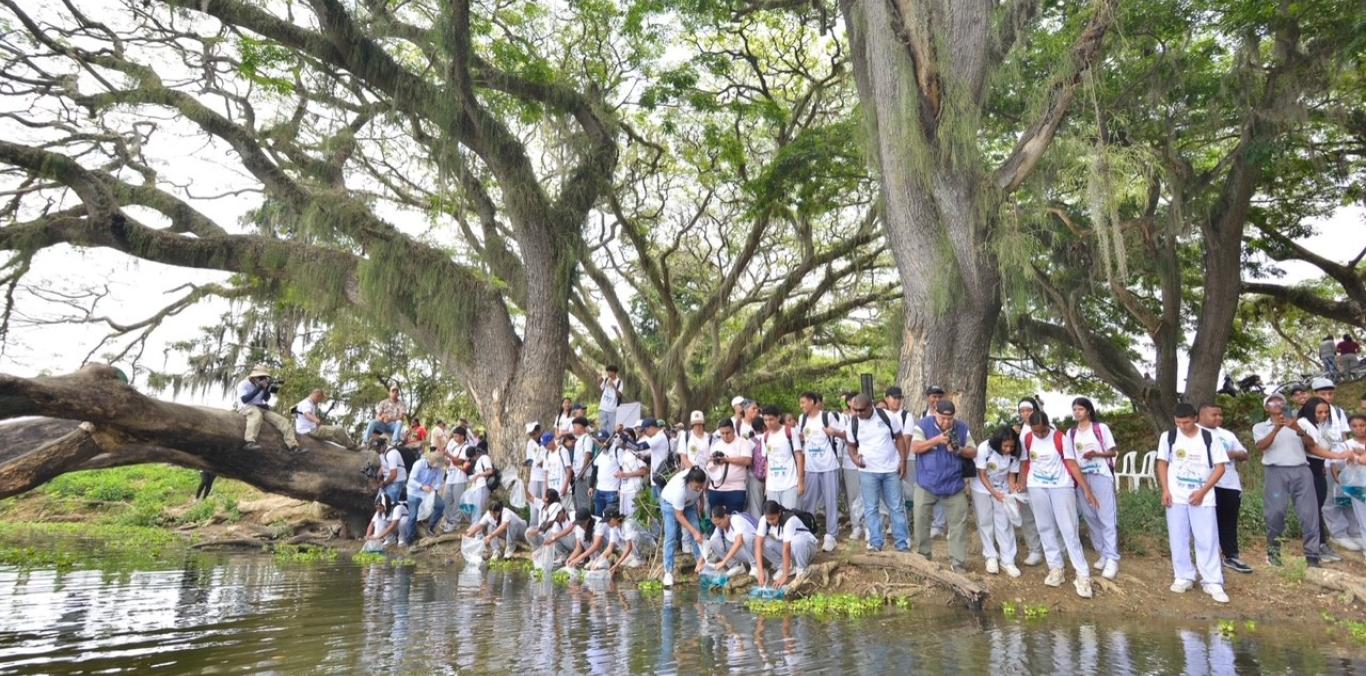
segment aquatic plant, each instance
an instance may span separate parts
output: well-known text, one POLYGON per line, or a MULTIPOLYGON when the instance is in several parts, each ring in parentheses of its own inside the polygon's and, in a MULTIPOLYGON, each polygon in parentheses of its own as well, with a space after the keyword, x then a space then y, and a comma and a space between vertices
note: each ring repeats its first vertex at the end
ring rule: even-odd
POLYGON ((638 584, 637 588, 641 593, 649 595, 660 594, 663 592, 663 586, 661 581, 657 580, 644 580, 638 584))
POLYGON ((530 571, 532 568, 532 563, 529 559, 519 558, 514 558, 510 559, 494 559, 487 562, 487 567, 489 571, 510 572, 517 572, 530 571))
POLYGON ((1047 605, 1041 604, 1028 606, 1023 609, 1024 618, 1029 620, 1046 618, 1050 614, 1050 609, 1047 605))
POLYGON ((1002 613, 1007 617, 1013 618, 1018 615, 1018 607, 1016 603, 1007 601, 1002 604, 1002 613))
POLYGON ((881 611, 887 603, 882 597, 847 594, 824 595, 818 594, 794 600, 772 600, 754 599, 747 601, 746 606, 753 613, 764 616, 776 616, 792 614, 820 617, 856 617, 870 615, 881 611))
POLYGON ((180 554, 179 540, 174 534, 160 529, 100 524, 66 523, 0 523, 0 542, 25 544, 8 544, 0 547, 0 565, 28 568, 102 568, 112 566, 119 568, 135 568, 159 565, 170 552, 180 554))
POLYGON ((383 565, 387 564, 387 558, 383 553, 375 552, 357 552, 351 556, 352 561, 358 565, 362 566, 383 565))
POLYGON ((1232 637, 1236 635, 1237 631, 1237 623, 1231 620, 1220 620, 1218 624, 1218 630, 1220 634, 1226 637, 1232 637))
POLYGON ((275 548, 274 557, 277 563, 307 563, 334 562, 338 557, 338 552, 334 549, 323 547, 317 547, 285 544, 275 548))
POLYGON ((552 582, 557 586, 567 586, 571 579, 571 573, 567 570, 562 569, 554 573, 552 577, 552 582))

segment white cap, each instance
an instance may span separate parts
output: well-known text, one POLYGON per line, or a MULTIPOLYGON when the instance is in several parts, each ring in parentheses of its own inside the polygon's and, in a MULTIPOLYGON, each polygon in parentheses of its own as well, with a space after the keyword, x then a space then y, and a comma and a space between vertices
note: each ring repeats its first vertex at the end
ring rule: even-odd
POLYGON ((742 396, 735 396, 731 401, 731 407, 739 406, 747 400, 742 396))
POLYGON ((525 433, 530 434, 536 430, 539 426, 539 422, 534 421, 526 423, 525 428, 525 433))
POLYGON ((705 424, 705 417, 702 411, 696 410, 691 412, 690 417, 690 424, 705 424))
POLYGON ((1331 379, 1324 377, 1317 377, 1312 380, 1311 387, 1312 390, 1317 391, 1329 389, 1336 389, 1335 383, 1331 379))
POLYGON ((1264 407, 1268 405, 1272 400, 1278 400, 1285 404, 1286 400, 1286 397, 1279 393, 1274 393, 1267 395, 1264 399, 1264 407))

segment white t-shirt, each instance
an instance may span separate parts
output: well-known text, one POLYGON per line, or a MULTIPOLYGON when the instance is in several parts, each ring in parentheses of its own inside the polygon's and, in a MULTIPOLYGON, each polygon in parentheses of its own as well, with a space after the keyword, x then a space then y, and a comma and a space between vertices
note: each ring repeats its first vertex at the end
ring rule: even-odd
POLYGON ((775 432, 765 431, 762 436, 762 451, 767 459, 767 470, 765 482, 766 490, 773 492, 790 490, 798 487, 797 464, 796 455, 798 451, 793 447, 798 444, 795 432, 781 429, 775 432), (790 432, 793 436, 790 440, 788 436, 790 432))
POLYGON ((1097 429, 1100 423, 1092 423, 1086 430, 1074 429, 1067 433, 1067 444, 1071 446, 1072 456, 1076 458, 1083 474, 1094 474, 1110 477, 1114 477, 1108 458, 1094 457, 1088 460, 1083 458, 1084 454, 1089 451, 1108 452, 1116 446, 1112 435, 1108 429, 1104 429, 1098 433, 1104 439, 1097 439, 1097 429))
POLYGON ((1328 422, 1320 426, 1323 430, 1321 435, 1326 443, 1325 450, 1342 451, 1345 447, 1345 443, 1352 437, 1348 416, 1340 407, 1330 405, 1330 417, 1328 422))
MULTIPOLYGON (((751 522, 747 514, 742 512, 730 514, 729 527, 722 534, 724 541, 731 544, 743 538, 746 545, 753 542, 756 532, 756 524, 751 522)), ((766 524, 766 520, 759 520, 766 524)))
MULTIPOLYGON (((1228 451, 1247 452, 1234 433, 1223 428, 1210 429, 1217 444, 1221 444, 1226 456, 1228 451)), ((1242 491, 1241 481, 1237 468, 1237 462, 1230 457, 1225 467, 1225 472, 1216 485, 1219 488, 1242 491)))
MULTIPOLYGON (((697 504, 702 491, 691 489, 686 482, 686 473, 680 472, 670 479, 660 493, 660 502, 666 502, 675 509, 682 509, 697 504)), ((663 518, 669 518, 666 513, 663 518)))
POLYGON ((700 466, 705 467, 710 455, 713 440, 719 441, 713 434, 705 432, 699 437, 691 430, 686 430, 680 436, 680 446, 685 450, 682 454, 687 456, 694 466, 700 466))
POLYGON ((408 473, 401 454, 397 448, 391 448, 384 454, 381 466, 381 474, 386 477, 393 469, 397 468, 396 482, 406 482, 408 473))
POLYGON ((238 387, 238 395, 234 403, 234 408, 239 411, 245 410, 247 407, 256 406, 268 406, 268 398, 269 394, 267 388, 259 388, 249 380, 243 380, 238 387), (247 402, 243 402, 242 398, 253 392, 255 390, 255 395, 247 402))
POLYGON ((392 522, 390 518, 390 514, 376 514, 372 516, 371 523, 373 527, 371 538, 379 537, 389 526, 392 522))
POLYGON ((317 405, 312 401, 311 397, 307 397, 294 407, 299 412, 295 417, 295 428, 296 434, 304 435, 309 434, 318 428, 318 424, 311 420, 305 415, 306 413, 317 416, 317 405))
POLYGON ((554 450, 544 449, 541 455, 546 477, 546 488, 555 490, 561 493, 561 498, 565 497, 563 488, 565 480, 571 467, 571 455, 565 448, 558 447, 554 450))
MULTIPOLYGON (((732 464, 716 465, 710 464, 708 459, 708 464, 703 465, 708 473, 709 477, 709 489, 719 491, 737 491, 746 489, 749 468, 739 465, 732 464)), ((752 443, 737 437, 728 443, 718 436, 712 451, 724 453, 728 458, 751 457, 752 443)))
POLYGON ((652 475, 658 471, 667 459, 669 450, 669 446, 668 435, 660 431, 652 436, 646 437, 645 442, 649 446, 650 460, 650 470, 652 475))
POLYGON ((531 466, 529 477, 531 482, 546 482, 546 474, 543 462, 543 449, 536 441, 528 439, 526 446, 526 460, 531 461, 531 466))
MULTIPOLYGON (((1308 463, 1306 451, 1303 444, 1295 430, 1288 425, 1279 430, 1271 444, 1263 451, 1261 461, 1264 466, 1281 466, 1292 467, 1304 465, 1308 463)), ((1266 420, 1253 426, 1252 430, 1254 441, 1259 442, 1269 436, 1274 428, 1274 421, 1266 420)))
MULTIPOLYGON (((894 437, 902 432, 898 416, 888 414, 891 428, 884 424, 880 416, 875 410, 870 417, 857 419, 857 439, 851 437, 850 443, 858 446, 857 450, 865 465, 860 471, 871 473, 893 473, 899 470, 900 455, 896 447, 894 437)), ((846 429, 853 431, 855 422, 852 417, 846 424, 846 429)))
MULTIPOLYGON (((586 541, 586 529, 579 525, 575 525, 575 538, 585 549, 591 546, 591 541, 586 541)), ((601 537, 609 534, 605 532, 607 527, 603 523, 601 517, 592 517, 594 524, 594 538, 601 537)))
POLYGON ((501 520, 495 523, 491 512, 486 511, 478 523, 484 530, 486 534, 499 527, 504 523, 517 524, 524 528, 526 523, 516 512, 504 506, 501 515, 501 520))
MULTIPOLYGON (((637 472, 645 468, 644 461, 632 451, 619 449, 614 451, 617 455, 616 459, 623 473, 632 473, 637 472)), ((623 495, 620 500, 623 507, 623 514, 629 514, 626 504, 630 501, 627 495, 633 495, 641 490, 645 477, 636 476, 621 480, 620 491, 623 495)))
POLYGON ((1022 436, 1022 447, 1028 450, 1030 464, 1026 484, 1027 488, 1074 488, 1074 481, 1065 464, 1065 460, 1076 459, 1070 446, 1063 437, 1061 445, 1063 451, 1059 452, 1057 439, 1062 433, 1051 428, 1043 439, 1037 437, 1027 427, 1022 436))
MULTIPOLYGON (((1157 460, 1169 462, 1167 473, 1167 487, 1174 504, 1187 505, 1191 496, 1203 486, 1216 465, 1229 463, 1223 444, 1213 440, 1207 450, 1201 431, 1197 429, 1193 437, 1177 432, 1175 444, 1168 444, 1169 432, 1160 436, 1157 460)), ((1204 497, 1201 503, 1203 507, 1215 507, 1215 493, 1211 490, 1204 497)))
POLYGON ((593 456, 594 443, 591 434, 585 432, 584 434, 575 436, 576 441, 573 453, 573 465, 576 481, 581 474, 586 475, 591 464, 593 456))
POLYGON ((557 435, 562 435, 572 431, 574 416, 567 413, 562 412, 557 415, 554 425, 557 435))
MULTIPOLYGON (((788 517, 786 521, 782 523, 777 535, 782 543, 790 542, 801 533, 811 533, 795 514, 788 517)), ((770 532, 775 528, 770 526, 766 518, 760 518, 755 533, 755 537, 768 537, 770 532)), ((733 523, 735 518, 731 517, 733 523)))
MULTIPOLYGON (((607 526, 606 535, 609 544, 618 549, 624 549, 627 543, 635 541, 639 536, 638 527, 634 520, 630 519, 623 519, 621 526, 615 527, 607 526)), ((600 523, 598 527, 604 527, 600 523)))
POLYGON ((811 416, 804 415, 799 418, 798 425, 799 441, 805 453, 805 468, 808 473, 817 473, 837 470, 841 467, 834 448, 834 440, 825 434, 822 418, 827 419, 831 427, 838 429, 838 413, 820 411, 811 416))
MULTIPOLYGON (((1008 492, 1008 474, 1019 472, 1020 464, 1019 458, 1014 456, 1005 456, 991 448, 989 441, 983 441, 977 447, 977 453, 973 463, 979 471, 985 470, 992 485, 997 491, 1008 492)), ((987 494, 991 493, 979 478, 970 482, 972 491, 976 493, 987 494)))
MULTIPOLYGON (((493 466, 491 459, 487 454, 481 454, 475 462, 472 474, 475 475, 492 470, 493 466)), ((486 486, 488 477, 480 476, 474 481, 473 488, 481 488, 486 486)))
POLYGON ((620 392, 624 386, 624 380, 618 376, 615 380, 604 378, 601 384, 602 393, 599 405, 600 412, 614 412, 620 402, 620 392))
POLYGON ((620 492, 622 481, 615 476, 617 472, 621 471, 618 456, 628 453, 619 449, 609 449, 599 453, 593 461, 597 469, 597 478, 595 490, 605 492, 620 492))
MULTIPOLYGON (((446 475, 446 485, 464 484, 468 482, 468 474, 463 470, 455 466, 453 462, 450 462, 446 475)), ((468 446, 467 444, 458 444, 453 438, 446 443, 446 452, 459 458, 465 458, 468 446)))

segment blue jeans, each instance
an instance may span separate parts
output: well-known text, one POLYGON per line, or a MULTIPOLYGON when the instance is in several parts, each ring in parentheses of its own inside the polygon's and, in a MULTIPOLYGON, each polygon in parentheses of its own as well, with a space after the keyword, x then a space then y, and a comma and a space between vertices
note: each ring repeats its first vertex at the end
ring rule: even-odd
POLYGON ((609 411, 600 411, 599 416, 599 430, 605 430, 611 433, 615 432, 616 409, 609 411))
MULTIPOLYGON (((419 491, 418 495, 409 495, 408 500, 409 518, 406 530, 403 535, 403 540, 412 544, 416 538, 416 532, 418 523, 416 517, 419 511, 421 498, 424 492, 419 491)), ((434 532, 444 512, 445 505, 439 493, 432 493, 430 498, 435 500, 433 512, 428 522, 429 530, 434 532)))
POLYGON ((402 494, 404 482, 400 481, 396 481, 396 482, 389 484, 382 489, 383 493, 387 496, 391 504, 396 504, 399 500, 402 494))
MULTIPOLYGON (((694 541, 690 533, 686 533, 678 521, 675 508, 666 502, 660 502, 661 518, 664 527, 663 562, 665 573, 672 573, 674 569, 674 556, 681 538, 686 537, 691 547, 695 557, 700 558, 701 554, 700 544, 694 541)), ((696 505, 691 505, 684 508, 683 512, 684 516, 694 528, 700 530, 700 525, 696 505)))
POLYGON ((1325 375, 1331 378, 1336 378, 1339 374, 1335 356, 1321 356, 1321 360, 1325 371, 1325 375))
POLYGON ((898 551, 909 551, 909 531, 901 487, 901 480, 898 472, 876 473, 859 471, 860 489, 864 506, 864 515, 869 534, 869 542, 874 550, 881 550, 885 544, 879 505, 879 499, 886 505, 891 517, 892 531, 895 546, 898 551))
POLYGON ((707 500, 709 505, 725 505, 731 513, 745 512, 747 497, 747 492, 744 490, 730 491, 723 491, 709 490, 707 493, 707 500))
POLYGON ((593 505, 593 511, 594 515, 601 517, 608 508, 618 507, 619 501, 618 492, 600 491, 595 491, 593 505))
POLYGON ((376 432, 382 433, 388 436, 390 445, 397 444, 402 440, 398 438, 401 427, 401 423, 397 421, 389 423, 384 423, 378 420, 372 420, 367 427, 362 442, 364 444, 368 444, 376 432))

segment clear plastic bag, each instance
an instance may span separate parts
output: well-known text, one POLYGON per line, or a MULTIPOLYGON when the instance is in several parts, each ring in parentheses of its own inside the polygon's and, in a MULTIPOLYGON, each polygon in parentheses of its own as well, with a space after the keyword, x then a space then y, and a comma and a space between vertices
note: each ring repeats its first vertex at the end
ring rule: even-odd
POLYGON ((478 536, 463 538, 461 545, 462 553, 466 562, 471 565, 478 566, 483 564, 485 559, 485 549, 483 538, 478 536))
POLYGON ((1366 502, 1366 466, 1355 464, 1347 464, 1339 474, 1338 481, 1343 491, 1350 499, 1360 502, 1366 502))
POLYGON ((436 497, 435 493, 423 492, 420 501, 416 519, 420 523, 425 523, 430 519, 434 512, 436 497))
POLYGON ((1027 498, 1018 493, 1006 493, 1005 498, 1002 503, 1007 514, 1010 522, 1014 527, 1021 527, 1022 523, 1021 503, 1027 502, 1027 498))

